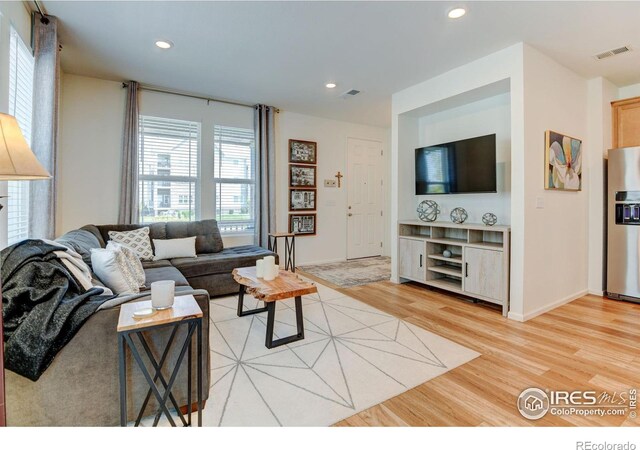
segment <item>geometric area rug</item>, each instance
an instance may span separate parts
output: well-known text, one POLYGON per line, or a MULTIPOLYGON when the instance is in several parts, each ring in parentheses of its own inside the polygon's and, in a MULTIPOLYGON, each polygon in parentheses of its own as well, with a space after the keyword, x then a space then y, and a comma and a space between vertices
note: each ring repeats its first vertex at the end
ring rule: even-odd
MULTIPOLYGON (((322 285, 317 285, 319 293, 303 297, 305 340, 268 350, 265 346, 266 313, 241 317, 236 316, 237 295, 211 300, 211 379, 210 396, 203 413, 203 424, 207 426, 328 426, 404 392, 477 357, 478 353, 416 326, 403 321, 322 285)), ((295 334, 295 315, 292 300, 277 302, 275 337, 295 334)), ((257 301, 246 295, 245 308, 250 309, 257 307, 257 301)))

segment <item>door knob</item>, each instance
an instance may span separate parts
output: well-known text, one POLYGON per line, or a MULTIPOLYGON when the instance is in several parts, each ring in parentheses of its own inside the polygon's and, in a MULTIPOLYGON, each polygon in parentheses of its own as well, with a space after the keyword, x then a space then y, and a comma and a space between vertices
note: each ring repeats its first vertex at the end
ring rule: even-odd
POLYGON ((353 214, 352 213, 348 213, 348 215, 350 218, 353 214))

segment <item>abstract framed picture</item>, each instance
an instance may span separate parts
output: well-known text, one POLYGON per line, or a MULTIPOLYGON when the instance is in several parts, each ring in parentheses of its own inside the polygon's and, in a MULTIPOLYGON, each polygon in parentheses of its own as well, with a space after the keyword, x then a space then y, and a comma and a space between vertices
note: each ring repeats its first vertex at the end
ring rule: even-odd
POLYGON ((289 211, 312 211, 316 210, 316 196, 317 194, 316 189, 290 189, 289 194, 289 211))
POLYGON ((316 235, 316 214, 293 214, 289 216, 289 232, 298 235, 316 235))
POLYGON ((548 190, 561 190, 580 191, 582 188, 582 141, 573 137, 549 130, 545 132, 545 154, 544 187, 548 190))
POLYGON ((317 164, 317 143, 315 142, 289 139, 289 162, 292 163, 313 164, 317 164))
POLYGON ((294 187, 316 188, 316 166, 309 166, 289 164, 289 187, 294 187))

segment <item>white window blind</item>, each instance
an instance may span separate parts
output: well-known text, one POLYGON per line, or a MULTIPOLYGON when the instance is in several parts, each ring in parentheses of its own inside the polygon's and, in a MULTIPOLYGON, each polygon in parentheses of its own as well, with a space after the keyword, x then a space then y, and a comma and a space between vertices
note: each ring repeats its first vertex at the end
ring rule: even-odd
MULTIPOLYGON (((31 144, 31 137, 33 102, 33 88, 34 58, 29 47, 25 45, 15 29, 11 26, 10 33, 9 89, 9 114, 15 116, 23 135, 29 145, 31 144)), ((28 237, 29 210, 29 186, 27 181, 8 181, 8 244, 10 245, 28 237)))
POLYGON ((447 157, 448 151, 446 147, 437 147, 439 148, 434 148, 427 152, 425 156, 426 160, 428 187, 428 193, 446 193, 450 191, 449 168, 449 162, 447 157))
POLYGON ((215 213, 219 228, 222 233, 239 233, 253 231, 255 226, 255 159, 256 161, 254 130, 250 129, 239 128, 215 125, 214 130, 214 173, 216 209, 215 213))
POLYGON ((139 182, 140 222, 145 223, 160 221, 195 221, 199 216, 197 197, 198 181, 198 151, 200 143, 200 124, 195 122, 145 116, 139 116, 139 182))

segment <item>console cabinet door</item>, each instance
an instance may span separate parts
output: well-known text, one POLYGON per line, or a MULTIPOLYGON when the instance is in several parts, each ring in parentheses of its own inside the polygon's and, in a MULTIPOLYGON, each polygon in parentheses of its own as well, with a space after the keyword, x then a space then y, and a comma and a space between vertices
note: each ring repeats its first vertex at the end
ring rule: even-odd
POLYGON ((425 252, 426 246, 425 241, 399 238, 399 276, 405 278, 417 281, 425 281, 426 277, 426 257, 425 252))
POLYGON ((464 291, 472 295, 478 295, 498 301, 503 301, 503 253, 499 251, 465 247, 465 266, 464 291))

